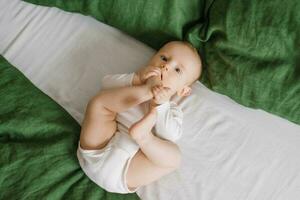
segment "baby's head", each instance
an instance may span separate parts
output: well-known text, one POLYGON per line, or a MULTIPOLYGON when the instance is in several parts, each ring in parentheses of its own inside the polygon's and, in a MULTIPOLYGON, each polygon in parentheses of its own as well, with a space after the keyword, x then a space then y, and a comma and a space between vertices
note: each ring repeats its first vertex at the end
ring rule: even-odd
POLYGON ((191 93, 191 89, 190 85, 199 79, 202 71, 202 64, 201 59, 197 51, 190 43, 181 41, 172 41, 164 45, 149 61, 148 66, 155 66, 161 68, 162 77, 162 85, 171 89, 174 95, 176 92, 178 96, 186 96, 191 93))

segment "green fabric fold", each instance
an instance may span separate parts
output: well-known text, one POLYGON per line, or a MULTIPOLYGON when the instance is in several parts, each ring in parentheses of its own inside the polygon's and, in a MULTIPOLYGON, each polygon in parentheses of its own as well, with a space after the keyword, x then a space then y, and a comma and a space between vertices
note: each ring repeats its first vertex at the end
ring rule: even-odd
POLYGON ((300 124, 300 44, 300 17, 299 13, 300 7, 300 2, 292 0, 283 2, 278 0, 271 1, 262 1, 258 0, 248 1, 237 0, 233 1, 216 1, 212 5, 209 11, 206 34, 202 39, 205 43, 204 49, 207 66, 207 71, 212 90, 225 94, 243 105, 254 108, 259 108, 280 116, 296 123, 300 124))
POLYGON ((11 65, 0 55, 0 165, 0 199, 89 199, 126 200, 139 199, 136 194, 127 194, 125 195, 107 192, 92 182, 83 172, 80 167, 76 156, 76 152, 80 133, 80 126, 62 107, 36 87, 16 68, 11 65))
POLYGON ((120 0, 103 1, 99 0, 71 0, 67 1, 61 0, 25 0, 29 2, 46 6, 54 6, 67 11, 76 12, 91 16, 100 21, 119 29, 158 50, 165 42, 173 40, 189 40, 199 51, 203 59, 204 69, 200 81, 212 90, 228 96, 243 105, 253 108, 258 108, 285 118, 295 123, 300 124, 300 44, 300 2, 296 0, 288 0, 284 2, 277 0, 272 1, 262 0, 245 1, 241 0, 230 0, 226 1, 216 0, 194 0, 190 1, 172 0, 161 1, 131 0, 126 1, 120 0))
POLYGON ((188 1, 176 0, 153 0, 149 1, 145 0, 130 0, 126 1, 120 0, 112 0, 108 1, 96 0, 73 0, 69 1, 57 0, 27 0, 25 1, 40 5, 49 6, 54 6, 70 12, 77 12, 82 14, 91 16, 102 22, 118 28, 119 29, 147 44, 153 48, 158 49, 165 43, 170 40, 178 40, 182 39, 188 30, 198 23, 199 18, 203 18, 202 14, 205 9, 205 0, 192 0, 188 1))

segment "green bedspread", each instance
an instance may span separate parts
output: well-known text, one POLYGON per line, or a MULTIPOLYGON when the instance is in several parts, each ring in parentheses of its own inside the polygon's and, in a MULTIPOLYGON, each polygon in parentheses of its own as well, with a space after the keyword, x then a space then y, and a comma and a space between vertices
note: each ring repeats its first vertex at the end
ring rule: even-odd
POLYGON ((89 199, 126 200, 139 199, 136 194, 130 194, 124 195, 113 193, 109 193, 103 190, 86 177, 80 167, 76 157, 76 152, 80 131, 80 126, 64 109, 49 97, 37 88, 17 69, 11 65, 0 55, 0 164, 0 199, 5 199, 9 200, 18 199, 89 199))
MULTIPOLYGON (((225 94, 241 104, 249 107, 262 109, 285 118, 300 125, 300 1, 296 0, 279 1, 257 0, 248 1, 240 0, 191 0, 187 1, 179 0, 126 0, 95 0, 91 1, 83 0, 25 0, 39 5, 54 6, 69 11, 90 15, 103 22, 121 30, 156 49, 166 42, 172 40, 190 40, 200 51, 204 60, 205 68, 201 81, 214 91, 225 94)), ((80 127, 77 123, 65 110, 37 88, 20 72, 0 56, 0 192, 0 199, 139 199, 135 194, 122 195, 109 193, 104 191, 88 179, 81 170, 76 157, 77 142, 79 138, 80 127)))
POLYGON ((300 11, 300 1, 296 0, 283 1, 279 0, 254 0, 250 1, 238 0, 191 0, 187 1, 179 0, 148 0, 112 0, 108 1, 96 0, 91 1, 85 0, 25 0, 32 3, 48 6, 55 6, 64 10, 92 16, 101 21, 123 31, 156 49, 166 42, 172 40, 189 40, 200 50, 205 63, 205 69, 201 81, 214 91, 227 95, 239 103, 249 107, 262 109, 285 118, 300 125, 300 11))

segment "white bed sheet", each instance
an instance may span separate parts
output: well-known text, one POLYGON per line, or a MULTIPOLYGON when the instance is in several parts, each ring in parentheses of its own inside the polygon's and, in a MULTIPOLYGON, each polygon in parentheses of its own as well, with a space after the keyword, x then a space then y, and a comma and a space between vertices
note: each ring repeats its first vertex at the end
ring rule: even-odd
MULTIPOLYGON (((209 90, 198 81, 193 87, 193 94, 187 98, 173 98, 183 107, 184 117, 184 135, 178 143, 181 149, 183 158, 180 169, 147 186, 140 189, 137 193, 142 200, 180 200, 184 199, 195 200, 296 200, 300 199, 300 126, 261 110, 250 109, 236 103, 229 98, 209 90)), ((100 81, 105 74, 132 72, 144 65, 155 51, 118 30, 97 21, 90 17, 70 13, 54 8, 50 8, 33 5, 16 0, 0 0, 0 53, 22 72, 40 89, 57 102, 81 124, 87 102, 101 88, 100 81)))

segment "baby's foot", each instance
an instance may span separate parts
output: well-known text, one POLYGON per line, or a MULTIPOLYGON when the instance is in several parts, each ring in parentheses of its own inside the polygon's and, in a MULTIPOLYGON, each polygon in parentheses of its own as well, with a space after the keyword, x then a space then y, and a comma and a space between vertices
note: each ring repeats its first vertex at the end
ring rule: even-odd
POLYGON ((152 134, 151 131, 156 122, 157 114, 155 109, 151 109, 142 119, 132 125, 129 130, 129 133, 134 140, 139 144, 143 143, 147 141, 151 138, 152 134))
POLYGON ((147 78, 146 84, 151 88, 155 86, 159 86, 163 84, 162 83, 160 76, 161 78, 160 74, 159 76, 153 76, 148 79, 147 78))

